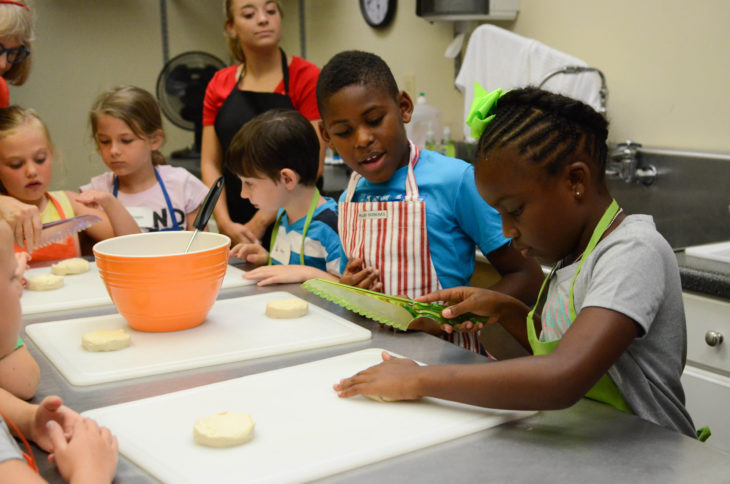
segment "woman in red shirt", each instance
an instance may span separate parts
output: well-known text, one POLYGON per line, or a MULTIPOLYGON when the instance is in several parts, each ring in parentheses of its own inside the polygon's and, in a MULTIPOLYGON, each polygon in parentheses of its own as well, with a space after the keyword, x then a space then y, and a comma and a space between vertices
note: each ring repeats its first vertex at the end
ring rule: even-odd
MULTIPOLYGON (((319 69, 313 64, 301 58, 286 55, 279 45, 281 33, 281 6, 277 0, 225 0, 226 19, 224 24, 230 51, 239 64, 227 67, 217 72, 207 87, 204 104, 201 156, 201 169, 203 181, 209 186, 223 174, 225 178, 225 195, 219 200, 214 213, 219 230, 229 236, 234 244, 261 242, 266 248, 276 213, 258 210, 247 200, 240 197, 241 181, 237 176, 223 169, 222 162, 231 140, 243 125, 258 114, 274 108, 294 108, 315 124, 320 118, 315 92, 319 69)), ((324 147, 322 143, 319 176, 322 174, 324 147)))

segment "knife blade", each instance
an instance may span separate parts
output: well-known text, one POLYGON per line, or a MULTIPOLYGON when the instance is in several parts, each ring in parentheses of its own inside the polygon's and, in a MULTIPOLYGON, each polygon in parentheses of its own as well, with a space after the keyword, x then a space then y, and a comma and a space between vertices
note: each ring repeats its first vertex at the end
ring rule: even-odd
POLYGON ((396 296, 390 296, 377 292, 322 279, 311 279, 304 282, 301 287, 360 315, 395 328, 405 331, 414 320, 423 317, 432 319, 441 324, 450 324, 454 325, 468 320, 477 323, 485 323, 488 318, 468 313, 449 320, 440 314, 446 306, 438 304, 424 303, 396 296))
POLYGON ((37 247, 42 247, 63 239, 73 234, 84 230, 90 226, 101 221, 99 216, 91 214, 86 214, 42 224, 41 239, 37 247))

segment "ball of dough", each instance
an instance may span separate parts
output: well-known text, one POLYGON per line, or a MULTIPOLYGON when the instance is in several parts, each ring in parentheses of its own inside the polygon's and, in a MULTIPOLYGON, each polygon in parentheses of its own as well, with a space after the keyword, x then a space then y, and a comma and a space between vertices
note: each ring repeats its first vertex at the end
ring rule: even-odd
POLYGON ((289 298, 287 299, 279 299, 268 302, 266 306, 266 315, 271 318, 282 319, 297 318, 307 314, 308 310, 308 305, 306 301, 298 298, 289 298))
POLYGON ((84 273, 89 271, 90 265, 88 261, 82 258, 69 258, 61 261, 51 266, 51 273, 58 275, 71 275, 84 273))
POLYGON ((393 402, 397 401, 397 399, 393 399, 391 398, 374 395, 363 395, 367 398, 375 401, 387 403, 388 402, 393 402))
POLYGON ((84 350, 92 352, 97 352, 116 351, 128 347, 131 343, 131 336, 120 327, 119 329, 100 329, 87 333, 82 336, 82 346, 84 350))
POLYGON ((252 439, 254 431, 255 423, 249 414, 233 412, 224 412, 210 416, 198 419, 194 424, 193 433, 194 441, 200 445, 219 448, 235 446, 242 444, 252 439))
POLYGON ((31 276, 26 279, 26 289, 34 291, 45 291, 59 289, 64 285, 64 278, 65 277, 48 273, 31 276))

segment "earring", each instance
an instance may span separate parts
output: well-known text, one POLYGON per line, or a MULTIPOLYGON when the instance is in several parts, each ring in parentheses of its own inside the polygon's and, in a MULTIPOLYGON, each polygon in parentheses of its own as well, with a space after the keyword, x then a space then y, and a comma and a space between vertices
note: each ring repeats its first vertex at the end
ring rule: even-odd
POLYGON ((582 195, 581 192, 577 190, 575 193, 576 200, 577 199, 581 199, 582 195))

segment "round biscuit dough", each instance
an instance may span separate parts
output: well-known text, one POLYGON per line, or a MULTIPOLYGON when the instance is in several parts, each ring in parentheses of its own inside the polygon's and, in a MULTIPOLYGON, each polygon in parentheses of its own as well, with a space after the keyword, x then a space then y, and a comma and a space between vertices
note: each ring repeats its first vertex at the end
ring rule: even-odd
POLYGON ((31 276, 26 279, 26 289, 33 291, 45 291, 59 289, 64 285, 64 277, 62 276, 56 275, 49 273, 42 274, 31 276))
POLYGON ((131 343, 131 337, 127 332, 120 328, 116 329, 100 329, 87 333, 82 336, 82 348, 87 351, 94 352, 106 352, 119 350, 128 347, 131 343))
POLYGON ((88 261, 82 258, 69 258, 52 265, 51 268, 52 273, 58 275, 71 275, 84 273, 89 271, 90 265, 88 261))
POLYGON ((288 298, 286 299, 279 299, 268 302, 266 306, 266 315, 271 318, 280 319, 298 318, 307 314, 308 310, 308 305, 306 301, 298 298, 288 298))
POLYGON ((199 419, 194 423, 193 434, 195 444, 211 447, 219 448, 230 447, 242 444, 252 439, 254 431, 255 423, 250 414, 246 414, 234 412, 224 412, 199 419))
POLYGON ((367 398, 375 401, 387 403, 388 402, 393 402, 397 401, 397 399, 393 399, 376 395, 363 395, 367 398))

